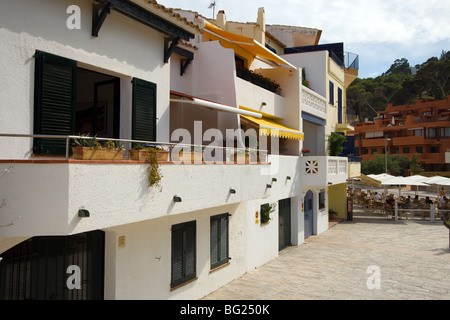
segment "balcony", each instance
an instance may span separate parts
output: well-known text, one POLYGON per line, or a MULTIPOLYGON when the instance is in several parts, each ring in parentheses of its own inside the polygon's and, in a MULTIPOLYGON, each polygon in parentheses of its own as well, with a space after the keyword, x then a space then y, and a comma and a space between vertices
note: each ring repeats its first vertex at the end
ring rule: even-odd
POLYGON ((322 119, 326 120, 327 116, 327 102, 326 98, 322 96, 310 89, 302 85, 301 91, 302 111, 309 113, 322 119))
MULTIPOLYGON (((284 177, 277 176, 279 181, 289 175, 294 178, 298 157, 280 157, 279 170, 268 170, 272 167, 267 158, 264 163, 254 161, 250 153, 250 161, 230 159, 221 162, 212 160, 206 151, 197 162, 183 161, 177 162, 173 156, 166 161, 159 163, 162 178, 158 186, 149 186, 148 173, 149 164, 144 161, 130 160, 126 154, 122 160, 74 160, 68 151, 67 156, 51 157, 7 158, 4 152, 0 164, 0 237, 21 237, 41 235, 65 235, 112 227, 166 216, 195 211, 218 206, 235 205, 243 201, 266 197, 279 193, 283 196, 286 190, 292 190, 290 184, 294 184, 294 179, 268 187, 274 175, 284 171, 284 177), (89 217, 82 217, 78 214, 81 209, 89 211, 89 217), (181 202, 174 201, 175 196, 180 198, 181 202)), ((0 142, 4 142, 8 139, 31 141, 30 136, 8 137, 2 136, 0 142)), ((230 152, 238 154, 238 150, 225 149, 230 152)), ((126 140, 124 142, 139 142, 126 140)))
POLYGON ((330 185, 345 183, 348 177, 348 158, 344 157, 313 156, 302 157, 303 163, 303 170, 302 183, 305 185, 323 187, 330 185))

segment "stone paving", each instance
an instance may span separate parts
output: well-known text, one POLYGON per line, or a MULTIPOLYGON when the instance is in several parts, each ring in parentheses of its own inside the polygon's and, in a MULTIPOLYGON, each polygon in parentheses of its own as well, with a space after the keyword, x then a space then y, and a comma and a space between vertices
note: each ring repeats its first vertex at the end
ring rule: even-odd
POLYGON ((303 244, 297 247, 290 247, 280 252, 277 258, 235 280, 205 297, 204 300, 334 300, 446 300, 450 299, 450 267, 449 230, 443 225, 441 219, 435 222, 416 220, 400 220, 396 222, 367 211, 355 209, 353 221, 343 221, 320 235, 311 237, 303 244))

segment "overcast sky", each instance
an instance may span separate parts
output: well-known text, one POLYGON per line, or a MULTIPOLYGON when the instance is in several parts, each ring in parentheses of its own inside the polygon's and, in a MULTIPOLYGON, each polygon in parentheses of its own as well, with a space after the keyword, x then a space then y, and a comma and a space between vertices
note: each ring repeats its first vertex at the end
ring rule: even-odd
MULTIPOLYGON (((265 7, 266 23, 307 27, 323 30, 319 44, 338 42, 344 42, 344 51, 358 54, 360 63, 359 74, 360 78, 375 77, 388 70, 395 59, 406 58, 411 65, 422 63, 432 56, 439 57, 442 51, 450 51, 450 0, 315 0, 311 1, 297 0, 216 0, 215 14, 220 10, 225 10, 227 20, 243 22, 256 22, 258 7, 265 7)), ((195 11, 209 18, 213 18, 213 9, 208 8, 212 0, 156 0, 165 7, 185 9, 195 11)))

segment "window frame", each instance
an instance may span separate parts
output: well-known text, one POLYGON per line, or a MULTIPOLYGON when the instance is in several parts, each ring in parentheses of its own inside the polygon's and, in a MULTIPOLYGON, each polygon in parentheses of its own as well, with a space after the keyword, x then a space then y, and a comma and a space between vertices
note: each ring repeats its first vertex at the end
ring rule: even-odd
POLYGON ((221 266, 229 262, 229 213, 224 214, 216 215, 210 217, 210 269, 212 270, 221 266), (223 239, 224 231, 225 233, 226 239, 223 239), (224 247, 226 252, 221 252, 224 247), (214 255, 218 259, 213 260, 214 255), (224 227, 227 230, 223 230, 224 227), (217 254, 214 252, 217 251, 217 254), (214 229, 217 228, 217 230, 214 229))
POLYGON ((173 289, 190 281, 196 278, 196 274, 197 266, 196 268, 197 256, 197 241, 196 220, 195 220, 173 225, 172 224, 171 235, 171 280, 170 287, 173 289), (180 270, 174 269, 179 267, 174 264, 182 262, 181 263, 181 276, 177 277, 177 274, 180 270), (190 254, 189 250, 192 250, 193 257, 191 261, 188 261, 187 254, 190 254), (192 265, 188 265, 189 262, 193 263, 192 265), (181 257, 177 255, 181 253, 181 257), (180 239, 182 243, 179 243, 180 239))

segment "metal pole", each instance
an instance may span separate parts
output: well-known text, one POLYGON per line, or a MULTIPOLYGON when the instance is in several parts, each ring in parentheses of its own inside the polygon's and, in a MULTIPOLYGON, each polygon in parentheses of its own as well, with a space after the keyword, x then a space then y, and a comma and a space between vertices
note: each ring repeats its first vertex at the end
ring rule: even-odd
POLYGON ((398 221, 398 204, 396 200, 394 207, 395 207, 395 221, 398 221))

